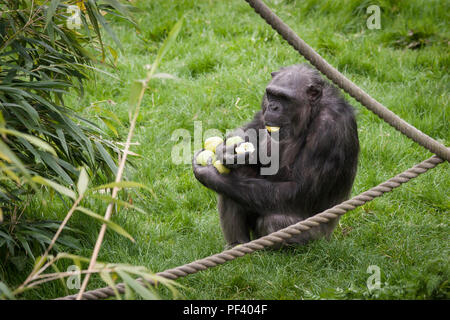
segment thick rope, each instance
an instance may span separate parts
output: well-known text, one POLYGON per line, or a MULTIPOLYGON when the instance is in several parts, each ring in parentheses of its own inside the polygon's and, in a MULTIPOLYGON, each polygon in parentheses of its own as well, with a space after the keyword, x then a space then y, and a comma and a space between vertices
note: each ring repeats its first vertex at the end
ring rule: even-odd
MULTIPOLYGON (((400 174, 357 196, 300 222, 263 237, 211 256, 171 269, 166 270, 156 275, 173 280, 210 268, 220 265, 224 263, 265 248, 285 241, 293 236, 336 218, 392 190, 435 167, 444 161, 438 157, 433 156, 400 174)), ((94 290, 86 291, 83 295, 82 299, 91 300, 103 299, 115 295, 114 290, 110 287, 105 287, 94 290)), ((119 293, 124 293, 125 287, 123 283, 119 283, 116 287, 119 293)), ((58 300, 72 300, 76 299, 77 295, 72 295, 56 299, 58 300)), ((143 284, 145 280, 141 279, 137 279, 143 284)))
POLYGON ((419 144, 441 158, 450 162, 450 149, 430 137, 405 121, 374 99, 332 66, 304 41, 260 0, 246 0, 255 11, 296 50, 321 72, 325 75, 339 87, 345 91, 367 108, 377 115, 393 127, 419 144))

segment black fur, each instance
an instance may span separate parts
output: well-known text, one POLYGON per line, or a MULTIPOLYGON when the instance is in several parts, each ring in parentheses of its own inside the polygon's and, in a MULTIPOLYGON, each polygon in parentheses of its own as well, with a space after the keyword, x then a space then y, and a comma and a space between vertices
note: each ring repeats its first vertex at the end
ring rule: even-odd
MULTIPOLYGON (((317 71, 306 65, 293 65, 272 73, 272 78, 263 97, 262 110, 256 114, 253 120, 235 133, 245 137, 245 132, 251 129, 265 129, 266 125, 281 127, 279 134, 279 171, 274 175, 261 175, 260 170, 263 165, 258 158, 254 164, 250 164, 247 157, 245 164, 228 165, 233 169, 229 175, 220 175, 213 166, 202 167, 196 164, 194 155, 193 167, 195 176, 202 184, 218 193, 218 205, 223 233, 229 246, 247 242, 253 237, 260 237, 288 226, 325 210, 347 199, 356 174, 359 146, 356 122, 352 106, 346 102, 335 87, 323 80, 317 71)), ((337 223, 335 220, 291 238, 287 243, 303 244, 313 239, 330 235, 337 223)), ((217 157, 224 162, 231 157, 237 158, 233 148, 227 148, 222 145, 217 148, 217 157)), ((257 141, 258 148, 271 138, 266 130, 266 136, 257 141)))

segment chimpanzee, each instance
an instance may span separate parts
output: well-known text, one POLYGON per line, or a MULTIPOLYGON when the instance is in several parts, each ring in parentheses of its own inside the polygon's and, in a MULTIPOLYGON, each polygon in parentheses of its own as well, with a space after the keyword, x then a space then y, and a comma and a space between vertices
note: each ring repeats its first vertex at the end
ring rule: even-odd
MULTIPOLYGON (((242 162, 242 155, 235 152, 237 145, 226 146, 226 141, 217 147, 216 155, 219 160, 233 170, 228 174, 220 174, 213 165, 202 166, 197 164, 194 155, 193 166, 194 175, 202 184, 218 193, 218 206, 223 234, 229 247, 250 241, 250 239, 263 236, 296 223, 348 199, 356 173, 359 149, 357 127, 353 107, 345 100, 336 87, 323 79, 317 71, 305 64, 283 67, 278 71, 272 73, 272 79, 266 88, 262 103, 262 110, 256 113, 252 121, 229 136, 239 135, 248 142, 248 132, 263 132, 257 136, 256 149, 265 148, 269 155, 277 150, 276 165, 278 170, 274 173, 263 174, 262 169, 267 168, 268 162, 262 163, 260 156, 251 157, 247 154, 242 162)), ((335 219, 289 239, 284 244, 304 244, 311 240, 324 236, 328 238, 339 221, 335 219)))

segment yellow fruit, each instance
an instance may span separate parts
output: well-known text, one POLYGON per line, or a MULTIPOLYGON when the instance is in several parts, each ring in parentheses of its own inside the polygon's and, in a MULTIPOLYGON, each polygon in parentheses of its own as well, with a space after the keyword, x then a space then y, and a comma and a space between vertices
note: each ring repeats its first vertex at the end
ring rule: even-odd
POLYGON ((232 136, 234 137, 227 138, 226 141, 226 146, 229 146, 240 143, 240 142, 244 142, 244 139, 239 136, 232 136))
POLYGON ((230 169, 229 169, 222 164, 218 159, 217 161, 215 161, 213 165, 214 165, 214 166, 220 174, 228 174, 230 171, 230 169))
POLYGON ((255 148, 253 144, 249 142, 245 143, 243 143, 238 146, 235 150, 237 154, 245 153, 246 152, 253 153, 255 150, 255 148))
POLYGON ((211 157, 212 161, 210 162, 214 163, 215 159, 216 160, 214 152, 213 152, 209 150, 205 150, 200 153, 199 154, 196 159, 196 162, 202 166, 206 166, 208 165, 208 161, 211 157))
POLYGON ((223 139, 219 137, 215 136, 216 137, 211 137, 205 140, 204 146, 206 150, 211 150, 209 151, 215 152, 217 146, 223 142, 223 139))
POLYGON ((276 132, 280 130, 280 127, 276 127, 266 126, 267 131, 272 132, 276 132))

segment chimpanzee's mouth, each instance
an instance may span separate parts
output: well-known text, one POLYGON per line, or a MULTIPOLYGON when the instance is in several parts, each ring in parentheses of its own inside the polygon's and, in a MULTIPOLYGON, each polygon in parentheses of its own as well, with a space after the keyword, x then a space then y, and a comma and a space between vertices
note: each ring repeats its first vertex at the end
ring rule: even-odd
POLYGON ((276 132, 277 132, 281 129, 280 128, 279 126, 272 126, 266 125, 266 129, 269 133, 270 134, 276 132))

